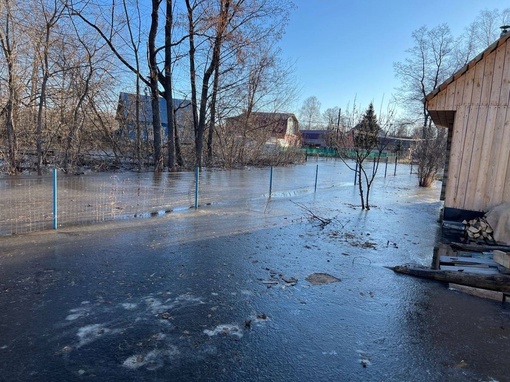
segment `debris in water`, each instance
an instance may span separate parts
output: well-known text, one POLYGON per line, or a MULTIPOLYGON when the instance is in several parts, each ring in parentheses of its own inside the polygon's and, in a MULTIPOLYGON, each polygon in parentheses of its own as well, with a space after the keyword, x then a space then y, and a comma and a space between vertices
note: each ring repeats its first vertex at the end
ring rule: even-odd
POLYGON ((158 314, 158 318, 167 320, 172 319, 173 319, 173 317, 170 313, 166 312, 165 312, 158 314))
POLYGON ((331 275, 324 273, 314 273, 305 278, 307 281, 313 285, 319 285, 340 282, 341 280, 331 275))
POLYGON ((371 364, 369 355, 363 351, 359 350, 356 352, 359 354, 360 358, 360 364, 361 364, 363 368, 365 368, 371 364))
POLYGON ((282 277, 282 280, 290 286, 295 286, 297 284, 298 280, 297 278, 291 277, 282 277))
POLYGON ((209 330, 207 329, 203 331, 203 332, 209 336, 214 336, 219 334, 235 336, 242 339, 243 335, 242 330, 236 325, 226 324, 222 324, 217 326, 214 330, 209 330))
POLYGON ((79 338, 79 342, 78 347, 80 347, 95 341, 96 340, 105 335, 114 333, 115 332, 105 327, 101 324, 94 324, 83 327, 79 328, 77 335, 79 338))

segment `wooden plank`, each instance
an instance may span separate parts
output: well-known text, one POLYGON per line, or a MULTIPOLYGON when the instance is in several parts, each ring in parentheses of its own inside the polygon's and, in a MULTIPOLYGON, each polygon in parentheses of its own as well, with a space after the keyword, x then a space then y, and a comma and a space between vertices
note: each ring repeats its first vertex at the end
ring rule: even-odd
POLYGON ((428 99, 427 98, 426 104, 426 108, 429 110, 437 110, 437 96, 434 96, 428 99))
POLYGON ((503 79, 505 64, 506 45, 502 43, 497 49, 494 53, 495 53, 495 58, 493 74, 492 79, 492 85, 491 89, 489 105, 494 106, 500 106, 501 86, 503 79))
POLYGON ((468 155, 464 150, 466 135, 466 129, 469 113, 469 107, 474 86, 475 74, 475 66, 469 68, 464 76, 465 77, 463 93, 463 97, 460 105, 457 110, 452 139, 451 152, 449 162, 449 167, 448 182, 445 194, 445 207, 458 208, 462 208, 464 192, 464 190, 460 191, 460 183, 463 161, 468 155))
POLYGON ((394 272, 433 280, 463 285, 508 293, 510 292, 510 276, 501 274, 491 274, 489 275, 475 274, 463 272, 457 272, 438 270, 434 270, 427 268, 422 268, 403 266, 396 266, 388 268, 394 271, 394 272))
POLYGON ((488 188, 489 180, 493 173, 494 163, 490 161, 494 142, 494 136, 496 128, 496 121, 498 110, 498 106, 489 106, 485 123, 484 124, 485 128, 483 133, 483 137, 480 150, 480 156, 474 196, 473 207, 474 210, 487 211, 490 202, 492 191, 488 188))
MULTIPOLYGON (((451 149, 453 133, 453 125, 452 127, 448 128, 446 148, 446 159, 443 171, 443 177, 441 187, 440 200, 444 202, 446 194, 446 189, 448 182, 448 181, 450 162, 451 149)), ((457 113, 455 117, 456 119, 457 117, 457 113)))
MULTIPOLYGON (((473 151, 476 148, 475 141, 477 133, 477 122, 483 87, 483 78, 485 65, 485 61, 481 59, 475 66, 474 82, 466 124, 466 132, 463 149, 463 157, 461 163, 461 170, 459 179, 458 198, 459 204, 458 208, 472 210, 471 206, 466 203, 470 200, 470 194, 475 191, 471 181, 476 175, 472 174, 473 151)), ((479 164, 475 163, 476 167, 479 164)))
POLYGON ((455 264, 465 264, 463 265, 472 264, 483 264, 496 267, 497 263, 492 259, 473 257, 465 257, 459 256, 461 257, 449 256, 440 256, 440 263, 455 264))
MULTIPOLYGON (((464 209, 476 211, 482 211, 478 209, 479 201, 477 200, 476 191, 478 181, 485 185, 485 173, 482 179, 479 178, 481 164, 482 150, 485 134, 487 131, 486 124, 488 113, 488 108, 484 105, 478 105, 477 109, 476 117, 470 124, 470 131, 472 131, 473 137, 468 176, 466 187, 466 192, 464 204, 464 209)), ((476 107, 477 106, 473 105, 473 112, 476 107)))
POLYGON ((471 287, 452 283, 450 283, 448 288, 455 290, 472 295, 478 297, 490 299, 498 301, 504 301, 504 296, 503 292, 494 291, 471 287))
POLYGON ((451 244, 450 244, 452 248, 459 249, 467 251, 480 252, 499 250, 510 252, 510 246, 508 245, 489 245, 473 244, 469 244, 452 242, 451 244))
POLYGON ((454 108, 453 110, 457 110, 463 103, 463 99, 464 95, 463 95, 466 84, 467 77, 464 73, 463 75, 459 76, 457 80, 456 81, 456 88, 454 108))
POLYGON ((493 172, 493 180, 490 185, 492 192, 490 206, 494 206, 499 204, 508 199, 505 195, 507 191, 505 189, 510 181, 507 172, 509 167, 510 127, 510 114, 508 110, 510 101, 510 42, 506 39, 505 46, 504 66, 502 79, 500 87, 499 108, 496 123, 496 127, 497 131, 494 138, 496 142, 491 159, 494 163, 493 172))
POLYGON ((481 266, 477 267, 471 266, 441 266, 440 269, 444 271, 451 272, 460 272, 472 274, 489 275, 494 275, 499 274, 498 268, 485 266, 485 267, 481 266))
POLYGON ((490 198, 489 207, 500 204, 503 200, 505 177, 502 173, 504 167, 501 163, 502 158, 508 150, 508 146, 504 146, 504 142, 508 139, 508 131, 510 128, 506 120, 507 116, 507 108, 502 106, 497 108, 497 112, 494 130, 493 145, 489 161, 492 163, 492 170, 489 175, 488 179, 487 190, 488 195, 490 198))
POLYGON ((472 129, 474 135, 473 146, 470 160, 469 178, 466 190, 465 209, 472 210, 483 211, 484 209, 482 188, 485 187, 487 174, 484 166, 487 162, 482 162, 484 148, 488 146, 490 148, 492 141, 492 126, 488 126, 488 110, 493 82, 494 69, 496 54, 496 50, 484 56, 484 60, 479 63, 483 65, 483 70, 477 71, 475 75, 475 82, 480 85, 473 94, 472 99, 472 105, 478 105, 478 113, 472 129), (479 90, 479 102, 476 94, 479 90), (476 193, 479 186, 481 191, 476 193))
POLYGON ((455 110, 455 97, 456 93, 457 81, 453 81, 445 90, 446 90, 446 95, 445 104, 444 106, 445 110, 455 110))
POLYGON ((475 106, 468 106, 466 114, 464 116, 463 126, 464 134, 464 139, 460 148, 461 153, 458 162, 459 167, 458 176, 457 189, 455 193, 455 208, 465 209, 465 205, 467 189, 469 182, 470 174, 471 158, 473 147, 473 143, 475 138, 473 130, 478 112, 478 108, 475 106))
MULTIPOLYGON (((492 145, 497 108, 489 108, 491 96, 497 97, 492 91, 494 87, 499 88, 500 84, 494 82, 494 78, 496 61, 497 49, 486 56, 482 81, 482 89, 480 103, 480 107, 476 124, 477 138, 474 144, 470 175, 474 177, 473 182, 470 182, 471 188, 468 189, 466 204, 468 209, 479 211, 486 211, 488 202, 485 199, 488 173, 491 169, 492 165, 489 160, 492 145)), ((502 69, 498 71, 499 82, 501 81, 502 73, 502 69)), ((497 98, 499 103, 499 91, 497 98)), ((501 48, 499 51, 501 57, 501 48)))
POLYGON ((445 196, 445 207, 455 208, 459 208, 460 203, 457 199, 462 159, 463 155, 463 145, 465 133, 465 123, 466 125, 468 107, 464 106, 464 105, 457 110, 452 134, 452 138, 448 162, 448 181, 446 185, 445 196))
POLYGON ((442 90, 436 95, 435 100, 435 109, 433 110, 447 110, 445 109, 447 94, 447 88, 442 90))
POLYGON ((503 198, 502 202, 510 202, 510 151, 508 152, 507 153, 508 158, 507 162, 507 166, 506 182, 503 194, 503 198))

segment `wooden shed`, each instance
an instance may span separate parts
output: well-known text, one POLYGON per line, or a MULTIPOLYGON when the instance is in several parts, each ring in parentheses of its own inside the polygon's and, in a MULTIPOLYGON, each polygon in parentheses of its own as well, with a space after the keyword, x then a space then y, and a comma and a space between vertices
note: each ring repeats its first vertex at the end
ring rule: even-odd
POLYGON ((426 97, 426 106, 436 126, 448 129, 448 151, 443 182, 442 200, 444 200, 444 219, 452 221, 475 215, 481 215, 492 207, 505 202, 510 202, 510 113, 509 109, 510 93, 510 33, 506 33, 463 68, 456 73, 426 97))

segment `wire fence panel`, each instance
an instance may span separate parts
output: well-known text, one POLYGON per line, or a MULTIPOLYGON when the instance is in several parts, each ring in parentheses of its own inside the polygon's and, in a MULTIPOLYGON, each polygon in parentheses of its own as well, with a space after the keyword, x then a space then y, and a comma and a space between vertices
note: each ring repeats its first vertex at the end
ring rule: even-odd
MULTIPOLYGON (((106 221, 153 216, 210 204, 249 204, 256 199, 274 197, 290 197, 327 188, 353 186, 354 174, 341 160, 331 159, 327 160, 310 160, 303 165, 269 168, 253 168, 238 170, 205 170, 198 174, 198 198, 195 172, 163 173, 126 173, 112 174, 58 175, 56 186, 58 192, 57 213, 57 227, 97 223, 106 221)), ((53 211, 53 179, 50 175, 36 178, 20 177, 0 179, 0 236, 52 229, 54 220, 53 211)), ((409 167, 392 165, 386 169, 387 163, 381 163, 377 176, 382 178, 389 174, 409 174, 409 167)), ((367 169, 371 169, 372 164, 366 162, 367 169)), ((350 165, 354 168, 354 162, 350 165)))
POLYGON ((43 177, 31 179, 17 177, 0 180, 0 234, 20 234, 49 229, 51 229, 53 220, 52 201, 52 177, 43 177))
POLYGON ((142 217, 167 213, 177 209, 188 208, 193 205, 194 197, 194 175, 189 173, 163 174, 150 174, 124 174, 105 176, 100 175, 73 177, 61 177, 58 182, 59 226, 99 222, 127 218, 142 217))

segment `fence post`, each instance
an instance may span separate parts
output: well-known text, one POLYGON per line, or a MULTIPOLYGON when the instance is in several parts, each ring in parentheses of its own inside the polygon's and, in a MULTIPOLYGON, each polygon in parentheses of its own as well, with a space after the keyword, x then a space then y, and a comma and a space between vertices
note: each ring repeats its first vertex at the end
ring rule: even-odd
POLYGON ((396 176, 397 165, 398 161, 398 153, 395 157, 395 163, 394 172, 394 176, 396 176))
POLYGON ((199 174, 200 172, 199 167, 196 167, 195 174, 195 201, 194 208, 197 209, 198 209, 199 187, 199 174))
POLYGON ((271 166, 270 169, 270 174, 269 191, 269 198, 271 198, 272 191, 273 175, 273 166, 271 166))
POLYGON ((318 173, 319 165, 317 163, 316 167, 315 178, 315 182, 314 191, 315 193, 317 189, 318 173))
POLYGON ((55 167, 53 170, 53 229, 57 231, 58 225, 58 215, 57 217, 58 211, 58 200, 57 179, 57 170, 55 167))

